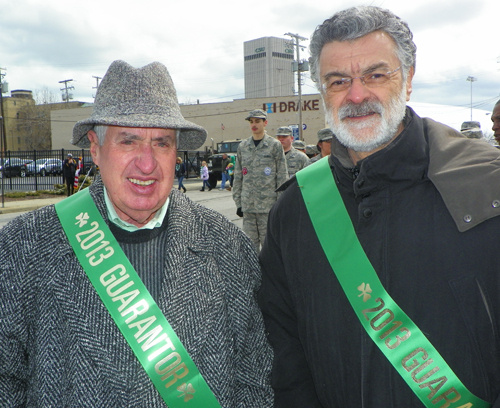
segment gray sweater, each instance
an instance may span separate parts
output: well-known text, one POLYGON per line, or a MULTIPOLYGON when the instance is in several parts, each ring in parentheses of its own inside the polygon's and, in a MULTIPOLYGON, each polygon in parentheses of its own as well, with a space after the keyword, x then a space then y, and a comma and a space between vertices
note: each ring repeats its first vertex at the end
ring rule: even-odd
MULTIPOLYGON (((77 260, 61 227, 52 205, 20 216, 0 231, 0 407, 162 407, 166 406, 108 313, 77 260)), ((262 318, 255 301, 255 292, 260 284, 260 273, 257 257, 250 241, 236 226, 219 214, 194 203, 174 189, 170 196, 170 205, 162 227, 149 232, 119 232, 112 227, 113 232, 220 403, 222 407, 273 407, 273 397, 269 382, 272 353, 265 338, 262 318)), ((106 219, 102 183, 97 180, 89 189, 102 215, 106 219)))

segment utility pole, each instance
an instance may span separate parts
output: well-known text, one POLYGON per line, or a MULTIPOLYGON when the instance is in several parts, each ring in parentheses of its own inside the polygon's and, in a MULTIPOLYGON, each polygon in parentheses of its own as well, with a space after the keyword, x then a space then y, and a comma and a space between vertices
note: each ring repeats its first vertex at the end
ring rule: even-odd
POLYGON ((472 121, 472 105, 473 107, 472 102, 472 83, 478 80, 476 79, 478 78, 476 78, 472 76, 468 76, 466 80, 471 82, 471 93, 470 91, 471 97, 471 116, 470 120, 472 121))
MULTIPOLYGON (((98 89, 99 85, 99 80, 103 78, 101 77, 95 76, 91 76, 96 79, 96 87, 92 87, 92 89, 98 89)), ((95 95, 93 95, 93 98, 95 98, 95 95)))
POLYGON ((292 37, 292 43, 296 48, 297 57, 297 61, 292 63, 293 71, 297 73, 298 86, 299 110, 299 140, 304 140, 303 135, 302 107, 302 102, 301 79, 301 72, 309 70, 309 66, 308 61, 300 61, 300 49, 301 47, 299 42, 309 40, 306 38, 302 37, 297 34, 285 33, 283 34, 292 37))
POLYGON ((59 81, 59 83, 64 83, 65 87, 60 89, 60 90, 65 92, 62 97, 63 101, 65 101, 69 104, 69 100, 72 99, 72 95, 70 98, 70 95, 68 91, 74 89, 74 87, 72 86, 68 87, 68 82, 72 82, 73 80, 74 79, 69 79, 67 80, 59 81))
MULTIPOLYGON (((5 151, 7 145, 6 142, 6 132, 5 119, 3 101, 3 94, 4 92, 8 92, 8 90, 5 86, 3 79, 6 74, 1 72, 6 70, 6 68, 0 68, 0 115, 2 118, 1 131, 0 129, 1 137, 1 144, 0 148, 3 153, 5 151)), ((3 154, 2 152, 2 157, 3 159, 3 154)), ((3 198, 3 193, 2 196, 3 198)))

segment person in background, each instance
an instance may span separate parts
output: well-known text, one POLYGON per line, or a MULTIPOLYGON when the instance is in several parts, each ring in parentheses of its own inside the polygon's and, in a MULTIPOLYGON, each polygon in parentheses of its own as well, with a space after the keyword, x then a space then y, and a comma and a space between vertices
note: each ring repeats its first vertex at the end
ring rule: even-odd
POLYGON ((311 159, 321 153, 320 152, 317 145, 307 145, 306 148, 306 154, 310 160, 311 159))
POLYGON ((494 107, 493 111, 491 115, 491 119, 493 123, 492 129, 494 133, 494 137, 498 144, 500 144, 500 100, 498 101, 497 101, 494 107))
POLYGON ((229 191, 233 190, 232 189, 234 177, 234 165, 233 161, 234 160, 234 156, 230 159, 233 159, 229 163, 226 168, 230 183, 230 186, 225 188, 229 191))
POLYGON ((292 147, 297 150, 300 151, 305 154, 306 152, 306 145, 304 141, 298 140, 296 140, 292 142, 292 147))
POLYGON ((201 178, 203 182, 202 189, 199 191, 205 191, 205 187, 207 187, 209 192, 212 189, 208 180, 209 178, 209 172, 206 161, 202 161, 201 176, 201 178))
POLYGON ((68 197, 73 194, 74 190, 74 186, 75 176, 77 165, 71 153, 68 153, 67 157, 63 163, 63 174, 65 181, 67 192, 68 197))
POLYGON ((187 190, 183 184, 183 181, 186 174, 186 167, 181 157, 177 157, 176 161, 175 170, 175 174, 178 180, 178 190, 182 189, 185 194, 187 190))
POLYGON ((228 157, 226 153, 225 152, 222 156, 221 166, 222 170, 221 178, 222 176, 222 178, 220 190, 225 190, 226 186, 225 185, 227 181, 230 181, 230 179, 227 168, 228 165, 231 161, 229 157, 228 157))
POLYGON ((317 135, 318 139, 317 148, 320 153, 316 155, 309 159, 305 166, 307 166, 331 154, 331 143, 334 136, 332 130, 329 128, 325 128, 318 131, 317 135))
POLYGON ((234 175, 233 196, 237 209, 237 215, 243 218, 243 231, 249 236, 258 252, 264 241, 267 227, 267 219, 269 211, 278 198, 277 188, 288 179, 285 156, 280 142, 268 135, 265 129, 268 123, 266 113, 260 109, 250 111, 246 118, 249 123, 252 135, 238 145, 234 175))
POLYGON ((276 137, 282 145, 285 154, 288 173, 289 177, 293 176, 295 173, 305 167, 308 160, 308 157, 303 153, 295 149, 292 145, 293 140, 293 136, 292 129, 287 126, 278 128, 277 132, 276 137))

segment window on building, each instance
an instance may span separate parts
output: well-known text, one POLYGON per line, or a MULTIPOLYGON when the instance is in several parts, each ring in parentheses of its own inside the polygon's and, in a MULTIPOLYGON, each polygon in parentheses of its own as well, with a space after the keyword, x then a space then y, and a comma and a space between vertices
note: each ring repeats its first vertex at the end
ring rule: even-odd
POLYGON ((273 52, 272 55, 274 57, 286 59, 288 59, 292 60, 294 58, 293 54, 289 54, 276 52, 273 52))
POLYGON ((247 56, 244 57, 244 60, 247 61, 266 57, 266 52, 261 53, 247 56))

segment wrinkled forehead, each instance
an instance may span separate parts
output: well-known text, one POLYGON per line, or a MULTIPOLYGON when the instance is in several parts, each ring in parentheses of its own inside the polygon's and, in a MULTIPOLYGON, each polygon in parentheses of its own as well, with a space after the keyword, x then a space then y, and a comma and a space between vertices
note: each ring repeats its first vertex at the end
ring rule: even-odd
POLYGON ((362 72, 374 66, 381 66, 393 69, 401 64, 397 55, 397 46, 392 37, 383 31, 376 31, 357 39, 346 41, 333 41, 325 44, 322 49, 319 60, 320 66, 320 74, 322 77, 332 73, 344 75, 362 72))

